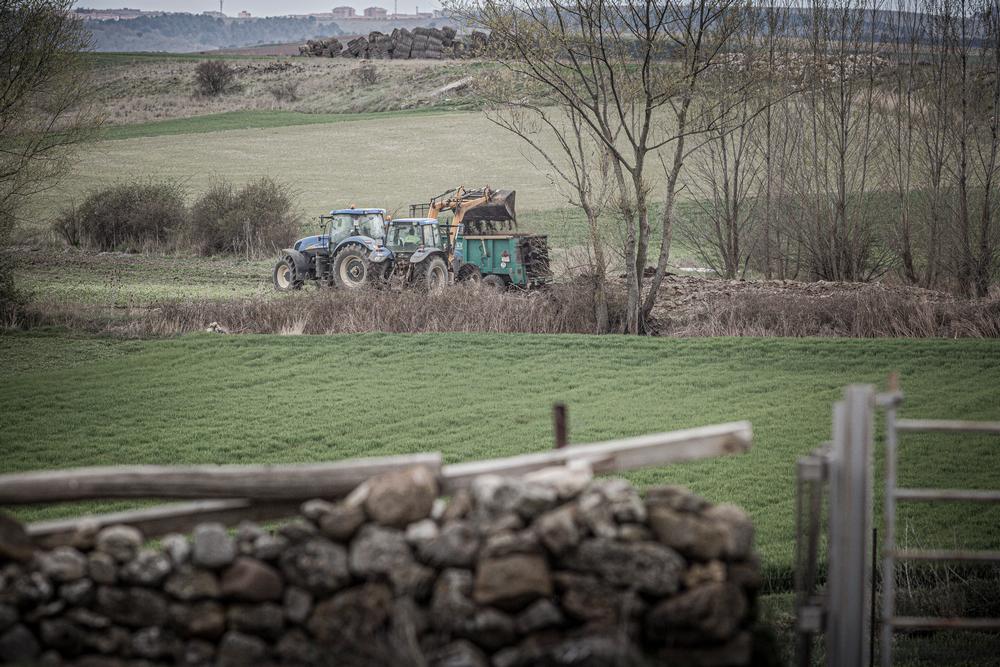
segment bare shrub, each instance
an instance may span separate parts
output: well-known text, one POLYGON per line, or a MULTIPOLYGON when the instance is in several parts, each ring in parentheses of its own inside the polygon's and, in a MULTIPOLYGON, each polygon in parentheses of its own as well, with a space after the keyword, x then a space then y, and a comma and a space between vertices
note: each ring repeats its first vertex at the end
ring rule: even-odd
POLYGON ((199 63, 195 69, 195 83, 197 92, 202 95, 211 97, 225 94, 234 88, 237 74, 235 69, 225 62, 220 60, 212 60, 199 63))
POLYGON ((292 241, 300 230, 300 219, 294 209, 293 197, 287 185, 263 176, 237 190, 230 182, 218 181, 194 203, 191 209, 190 225, 185 242, 200 254, 238 253, 250 257, 267 256, 292 241))
MULTIPOLYGON (((234 333, 277 333, 310 334, 388 332, 592 333, 597 330, 592 287, 581 284, 557 285, 543 292, 523 293, 503 293, 477 286, 457 285, 434 295, 414 290, 392 291, 324 291, 293 294, 281 299, 262 300, 258 299, 188 303, 168 303, 132 323, 130 333, 145 336, 162 336, 203 330, 213 321, 234 333)), ((613 293, 610 306, 613 316, 620 323, 624 312, 624 301, 620 294, 613 293)))
POLYGON ((299 82, 290 79, 284 79, 268 87, 268 91, 277 102, 294 102, 299 99, 298 92, 299 82))
POLYGON ((157 182, 134 181, 119 183, 92 193, 78 206, 72 206, 62 212, 52 225, 55 233, 70 245, 98 250, 140 251, 164 248, 173 241, 174 234, 186 224, 187 216, 183 189, 175 182, 157 182))
POLYGON ((835 336, 865 338, 884 337, 974 337, 991 338, 1000 337, 1000 300, 980 301, 930 301, 872 286, 849 293, 832 293, 826 296, 762 293, 712 296, 693 314, 681 320, 665 323, 661 333, 683 336, 835 336))
POLYGON ((367 61, 357 68, 353 70, 354 75, 357 82, 364 86, 372 86, 376 84, 380 78, 378 70, 374 64, 367 61))

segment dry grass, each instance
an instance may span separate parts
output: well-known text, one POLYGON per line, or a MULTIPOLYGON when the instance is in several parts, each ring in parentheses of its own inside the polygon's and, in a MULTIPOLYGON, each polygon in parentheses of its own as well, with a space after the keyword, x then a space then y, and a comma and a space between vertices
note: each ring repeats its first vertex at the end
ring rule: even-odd
POLYGON ((456 286, 436 294, 428 294, 414 290, 392 291, 311 291, 275 300, 251 299, 167 304, 142 314, 127 325, 127 333, 144 337, 170 335, 205 330, 213 321, 232 333, 276 333, 288 335, 381 332, 400 333, 435 332, 539 333, 592 333, 596 330, 592 296, 585 287, 564 285, 542 292, 520 294, 504 293, 476 286, 456 286))
POLYGON ((872 286, 866 286, 856 290, 831 292, 825 295, 784 293, 759 293, 749 292, 708 296, 700 305, 685 312, 681 317, 660 323, 661 333, 676 336, 834 336, 864 338, 893 337, 1000 338, 1000 299, 974 301, 922 299, 903 292, 872 286))

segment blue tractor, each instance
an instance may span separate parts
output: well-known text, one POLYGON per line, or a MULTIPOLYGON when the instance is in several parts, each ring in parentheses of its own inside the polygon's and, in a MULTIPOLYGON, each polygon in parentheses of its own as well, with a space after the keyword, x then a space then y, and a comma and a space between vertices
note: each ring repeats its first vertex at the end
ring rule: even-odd
POLYGON ((440 233, 438 220, 430 218, 393 219, 387 223, 385 240, 369 256, 369 279, 375 284, 389 284, 394 276, 398 276, 404 284, 432 291, 445 287, 449 282, 447 239, 440 233))
POLYGON ((375 278, 369 270, 368 256, 383 242, 386 232, 385 226, 386 210, 379 208, 352 208, 331 211, 328 215, 320 216, 321 234, 300 239, 290 248, 282 250, 282 254, 273 271, 273 280, 276 291, 289 291, 299 289, 309 280, 320 286, 335 286, 347 289, 363 287, 375 278))

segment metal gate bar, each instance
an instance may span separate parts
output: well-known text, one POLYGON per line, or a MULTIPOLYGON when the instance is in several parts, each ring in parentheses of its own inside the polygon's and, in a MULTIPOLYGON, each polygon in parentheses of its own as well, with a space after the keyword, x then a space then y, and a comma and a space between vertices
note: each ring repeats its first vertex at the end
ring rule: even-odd
POLYGON ((895 630, 931 629, 1000 630, 1000 618, 923 617, 895 616, 895 565, 898 560, 1000 562, 1000 551, 897 549, 895 540, 896 518, 896 505, 897 501, 924 502, 932 501, 1000 503, 1000 491, 955 489, 910 489, 897 487, 898 432, 927 432, 1000 434, 1000 422, 981 422, 957 420, 929 420, 897 419, 896 412, 903 397, 898 393, 879 402, 886 408, 885 517, 883 568, 883 593, 881 647, 881 662, 884 667, 892 667, 892 637, 895 630))

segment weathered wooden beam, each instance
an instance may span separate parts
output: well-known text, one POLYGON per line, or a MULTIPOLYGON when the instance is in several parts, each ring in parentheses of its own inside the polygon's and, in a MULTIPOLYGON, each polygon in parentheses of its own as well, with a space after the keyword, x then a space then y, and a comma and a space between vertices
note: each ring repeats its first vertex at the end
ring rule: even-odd
POLYGON ((937 420, 931 419, 897 419, 896 424, 898 430, 904 432, 944 432, 967 433, 987 433, 1000 434, 1000 421, 937 420))
POLYGON ((48 549, 65 545, 77 545, 86 534, 91 536, 104 527, 124 523, 138 529, 149 539, 176 532, 185 533, 192 531, 197 524, 204 522, 218 522, 231 527, 243 520, 262 521, 277 519, 295 515, 298 511, 301 503, 296 501, 277 501, 262 503, 254 503, 248 500, 209 500, 156 506, 137 510, 91 515, 33 523, 26 527, 27 533, 37 547, 48 549))
POLYGON ((251 500, 303 500, 313 498, 337 498, 347 494, 363 481, 377 474, 417 466, 426 466, 438 475, 441 469, 441 456, 438 452, 398 456, 347 460, 329 463, 294 465, 121 466, 85 468, 0 475, 0 505, 8 505, 119 498, 175 498, 179 499, 236 498, 251 500))
POLYGON ((519 475, 548 467, 564 465, 574 461, 588 461, 596 474, 656 466, 748 451, 752 441, 752 427, 750 422, 742 421, 590 444, 576 445, 549 451, 504 458, 447 465, 442 469, 443 489, 446 494, 469 485, 474 478, 484 474, 519 475))

